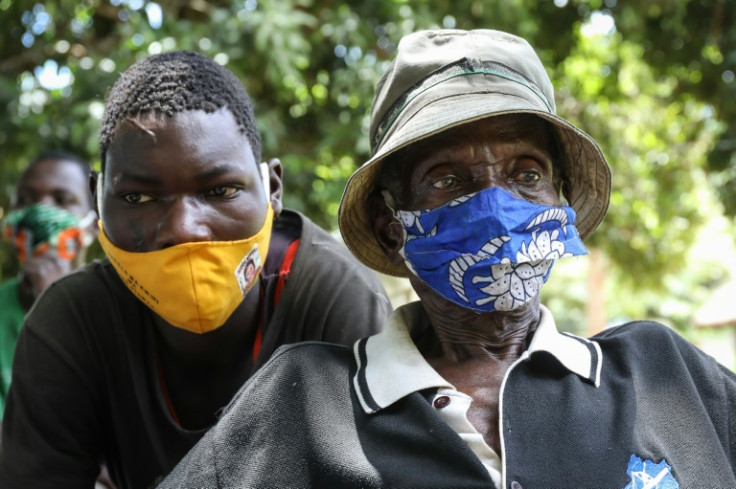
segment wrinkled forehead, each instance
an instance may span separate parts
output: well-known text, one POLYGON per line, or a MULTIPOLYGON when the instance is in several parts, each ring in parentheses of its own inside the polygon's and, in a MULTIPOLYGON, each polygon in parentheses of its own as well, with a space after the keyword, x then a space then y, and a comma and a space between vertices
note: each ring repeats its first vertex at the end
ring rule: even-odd
POLYGON ((408 187, 421 162, 429 157, 440 157, 444 151, 450 154, 455 150, 461 149, 469 144, 479 144, 490 142, 490 146, 501 144, 515 144, 524 145, 549 153, 554 164, 553 170, 557 176, 561 176, 562 170, 557 139, 552 125, 546 121, 531 114, 505 114, 478 120, 452 127, 412 143, 388 155, 380 164, 379 174, 375 183, 376 189, 387 188, 396 190, 408 187))

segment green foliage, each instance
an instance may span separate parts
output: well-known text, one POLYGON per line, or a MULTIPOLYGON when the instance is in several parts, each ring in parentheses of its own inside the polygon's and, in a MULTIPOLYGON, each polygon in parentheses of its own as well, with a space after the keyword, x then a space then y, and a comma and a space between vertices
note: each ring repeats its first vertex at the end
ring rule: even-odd
POLYGON ((663 286, 661 275, 664 270, 681 267, 698 230, 698 225, 706 219, 710 210, 702 205, 700 195, 709 190, 703 170, 708 152, 722 128, 714 121, 712 107, 694 99, 690 94, 673 92, 676 84, 672 78, 657 78, 648 65, 642 61, 641 46, 620 40, 621 35, 605 36, 580 37, 577 47, 559 67, 557 75, 561 86, 559 111, 590 131, 606 153, 613 170, 613 189, 611 197, 611 210, 598 231, 591 237, 590 244, 604 249, 614 262, 624 266, 631 285, 649 288, 663 286))
MULTIPOLYGON (((326 227, 334 230, 338 203, 348 175, 368 157, 368 116, 375 83, 391 57, 402 34, 431 27, 490 28, 512 31, 530 40, 547 66, 558 93, 558 112, 580 126, 600 143, 614 170, 614 189, 609 215, 589 243, 609 255, 615 275, 632 297, 646 289, 652 297, 633 302, 629 312, 611 311, 615 314, 657 313, 656 308, 634 304, 654 304, 664 294, 674 294, 672 285, 688 264, 688 253, 699 226, 723 205, 732 215, 736 213, 736 81, 736 3, 719 0, 651 0, 647 2, 617 2, 610 0, 369 0, 338 3, 323 0, 69 0, 43 1, 0 0, 0 134, 0 210, 7 209, 15 180, 29 159, 42 149, 61 148, 76 152, 98 165, 97 132, 105 95, 120 71, 149 53, 178 49, 197 50, 228 66, 243 82, 254 100, 265 158, 280 157, 285 167, 285 205, 301 210, 326 227), (702 205, 715 187, 722 202, 702 205), (609 31, 596 34, 601 25, 609 31)), ((695 276, 689 283, 702 284, 711 278, 695 276)), ((7 254, 0 251, 0 262, 6 270, 7 254)))
POLYGON ((707 167, 727 213, 736 216, 736 106, 736 2, 720 0, 654 0, 646 2, 628 2, 611 10, 618 27, 628 40, 641 46, 641 59, 650 66, 656 77, 667 77, 675 81, 674 94, 680 96, 687 94, 712 106, 716 117, 726 126, 708 155, 707 167))

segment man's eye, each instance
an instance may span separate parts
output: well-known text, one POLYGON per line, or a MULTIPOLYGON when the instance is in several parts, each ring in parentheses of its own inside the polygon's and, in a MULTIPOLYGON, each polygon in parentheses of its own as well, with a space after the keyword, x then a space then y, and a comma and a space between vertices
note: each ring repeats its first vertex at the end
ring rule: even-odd
POLYGON ((29 206, 34 204, 37 202, 33 199, 29 198, 26 196, 19 196, 16 202, 16 207, 21 208, 29 206))
POLYGON ((209 191, 206 195, 217 197, 228 197, 232 196, 239 190, 237 187, 223 186, 218 186, 209 191))
POLYGON ((437 189, 447 189, 453 187, 457 182, 457 178, 451 175, 450 176, 446 176, 439 179, 433 182, 432 186, 437 189))
POLYGON ((519 182, 527 184, 531 184, 536 183, 540 181, 542 177, 538 171, 534 170, 525 170, 527 171, 522 171, 516 174, 513 179, 519 182))
POLYGON ((66 192, 62 194, 58 194, 53 197, 57 205, 58 206, 63 207, 75 204, 76 203, 76 199, 74 195, 67 194, 66 192))
POLYGON ((136 204, 147 202, 153 199, 151 196, 144 194, 132 192, 123 195, 122 197, 127 203, 136 204))

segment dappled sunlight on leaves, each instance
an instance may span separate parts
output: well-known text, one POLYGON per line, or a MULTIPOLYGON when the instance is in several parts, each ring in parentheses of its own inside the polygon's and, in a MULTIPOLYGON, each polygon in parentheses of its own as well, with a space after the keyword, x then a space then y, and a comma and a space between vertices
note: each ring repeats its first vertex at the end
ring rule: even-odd
MULTIPOLYGON (((392 57, 401 36, 415 29, 443 27, 504 29, 530 39, 544 61, 556 87, 558 112, 596 138, 615 170, 610 212, 588 244, 605 252, 610 261, 608 317, 664 315, 657 304, 697 304, 701 293, 713 285, 716 265, 694 262, 689 253, 699 234, 723 208, 736 214, 736 131, 736 107, 735 6, 730 3, 653 0, 646 2, 583 0, 482 2, 478 0, 331 2, 324 0, 186 0, 175 2, 136 0, 37 1, 0 0, 4 29, 0 46, 0 210, 7 208, 13 183, 28 160, 43 147, 75 150, 98 166, 97 133, 104 97, 120 71, 147 54, 178 49, 197 50, 228 66, 242 81, 253 98, 263 142, 263 158, 280 157, 284 165, 285 202, 331 230, 336 226, 337 205, 350 173, 369 158, 368 117, 375 83, 392 57)), ((547 296, 570 324, 583 321, 586 292, 585 279, 565 272, 565 286, 550 287, 547 296)), ((686 307, 672 307, 678 324, 687 324, 686 307)), ((11 273, 3 253, 3 273, 11 273)))

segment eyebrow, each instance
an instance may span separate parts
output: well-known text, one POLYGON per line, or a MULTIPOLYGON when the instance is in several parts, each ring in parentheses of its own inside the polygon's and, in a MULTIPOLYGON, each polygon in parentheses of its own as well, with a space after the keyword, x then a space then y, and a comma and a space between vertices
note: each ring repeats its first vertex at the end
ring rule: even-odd
POLYGON ((136 183, 148 185, 156 185, 161 183, 160 179, 156 177, 152 177, 147 175, 133 172, 119 172, 111 179, 111 183, 114 184, 119 182, 132 183, 136 183))
POLYGON ((244 170, 235 166, 237 165, 227 164, 223 164, 211 168, 196 175, 196 180, 208 180, 216 178, 227 174, 236 172, 239 174, 245 174, 244 170))
MULTIPOLYGON (((220 177, 229 173, 235 172, 245 174, 236 165, 228 164, 221 164, 196 174, 192 177, 198 181, 206 181, 220 177)), ((142 173, 126 171, 127 172, 119 172, 114 180, 151 185, 158 185, 162 183, 161 178, 152 176, 142 173)))

